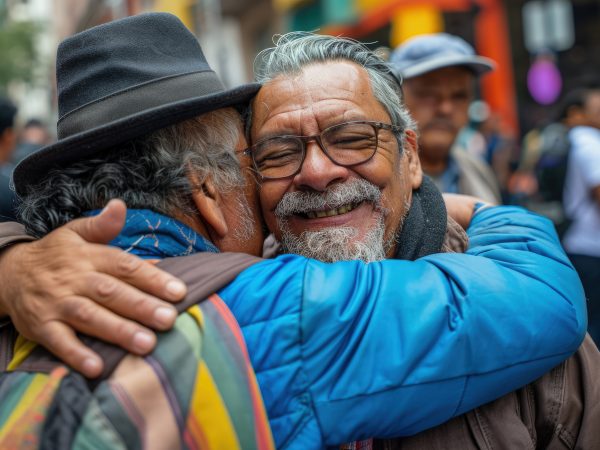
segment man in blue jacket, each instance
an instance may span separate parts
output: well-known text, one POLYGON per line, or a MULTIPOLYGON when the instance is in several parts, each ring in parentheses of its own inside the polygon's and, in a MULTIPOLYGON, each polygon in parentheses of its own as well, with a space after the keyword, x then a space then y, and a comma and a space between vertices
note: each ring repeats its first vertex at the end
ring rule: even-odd
MULTIPOLYGON (((219 293, 241 324, 278 447, 316 448, 369 436, 391 436, 415 433, 499 396, 539 376, 569 356, 580 344, 586 326, 581 288, 547 220, 512 208, 489 208, 476 213, 469 229, 471 247, 466 254, 429 255, 416 261, 346 262, 331 265, 289 254, 253 265, 219 293)), ((183 112, 178 99, 161 97, 151 109, 134 97, 144 83, 102 96, 107 85, 96 80, 91 70, 84 82, 96 83, 86 104, 109 108, 101 125, 93 126, 79 100, 64 95, 64 134, 57 144, 26 160, 15 173, 15 184, 26 202, 24 217, 30 230, 42 234, 114 197, 124 198, 133 209, 130 214, 147 218, 145 227, 131 220, 114 243, 147 259, 193 253, 198 248, 258 252, 262 235, 257 228, 256 194, 250 181, 250 163, 261 178, 260 197, 264 218, 286 248, 293 248, 295 237, 301 240, 297 247, 328 255, 349 251, 341 259, 361 258, 372 261, 394 255, 411 259, 442 249, 447 222, 429 214, 428 204, 436 204, 435 192, 421 191, 421 176, 413 135, 402 117, 373 100, 376 88, 366 81, 367 72, 347 57, 332 68, 326 62, 313 64, 324 73, 339 70, 345 83, 352 79, 354 90, 342 85, 333 93, 339 97, 350 91, 361 99, 342 98, 348 107, 342 112, 309 86, 319 75, 300 72, 299 79, 273 79, 299 91, 294 113, 269 125, 270 115, 286 111, 274 94, 261 99, 272 108, 256 109, 251 129, 255 145, 248 148, 239 132, 239 119, 226 114, 220 125, 224 132, 201 141, 186 117, 208 112, 209 99, 194 97, 183 112), (237 139, 243 174, 224 135, 237 139), (427 227, 440 243, 422 242, 427 227), (408 235, 405 248, 395 242, 411 229, 419 232, 408 235), (230 185, 245 181, 244 196, 230 185), (168 222, 166 215, 176 219, 172 228, 157 226, 168 222), (326 196, 286 194, 327 191, 326 196), (136 142, 128 161, 127 139, 136 142), (148 136, 149 126, 166 127, 148 136), (327 229, 336 227, 346 229, 340 234, 327 229), (296 131, 298 120, 307 126, 296 131)), ((148 20, 172 27, 177 45, 165 46, 179 52, 187 38, 169 16, 157 15, 148 20)), ((90 30, 86 37, 109 43, 102 31, 119 34, 119 27, 142 19, 131 18, 101 30, 90 30)), ((383 96, 394 94, 394 79, 384 77, 378 88, 387 83, 383 96)), ((158 34, 135 33, 142 49, 158 34)), ((3 269, 19 260, 12 250, 2 258, 3 269)), ((5 308, 11 293, 5 286, 1 293, 5 308)), ((171 60, 161 68, 170 73, 171 60)), ((215 110, 228 104, 212 103, 215 110)), ((79 48, 77 35, 71 50, 79 48)), ((169 80, 168 73, 154 80, 169 80)))

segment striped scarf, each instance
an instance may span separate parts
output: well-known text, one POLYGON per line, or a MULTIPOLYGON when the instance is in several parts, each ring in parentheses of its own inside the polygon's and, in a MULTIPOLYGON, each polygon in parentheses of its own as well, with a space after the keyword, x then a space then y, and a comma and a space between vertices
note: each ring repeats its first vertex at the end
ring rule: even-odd
MULTIPOLYGON (((0 448, 76 448, 181 449, 234 450, 249 449, 272 450, 274 446, 263 402, 238 324, 228 308, 217 295, 213 294, 207 299, 191 307, 179 316, 172 330, 159 334, 156 349, 145 357, 128 355, 119 364, 111 376, 94 389, 79 375, 60 364, 49 373, 19 371, 19 364, 36 350, 36 344, 21 337, 16 340, 14 357, 7 373, 0 375, 0 448)), ((129 210, 124 231, 111 243, 145 259, 158 260, 165 257, 185 255, 200 251, 218 251, 213 245, 188 227, 170 218, 145 210, 129 210)))

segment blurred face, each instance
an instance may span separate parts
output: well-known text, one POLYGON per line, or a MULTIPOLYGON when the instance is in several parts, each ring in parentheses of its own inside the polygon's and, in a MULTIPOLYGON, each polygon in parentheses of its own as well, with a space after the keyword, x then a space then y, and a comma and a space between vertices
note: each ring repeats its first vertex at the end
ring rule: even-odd
MULTIPOLYGON (((313 139, 306 144, 306 156, 298 174, 280 179, 264 179, 260 181, 259 197, 265 222, 288 252, 297 253, 327 261, 346 259, 376 260, 392 254, 395 247, 395 236, 410 203, 412 189, 420 186, 421 174, 413 135, 409 137, 410 145, 401 153, 395 135, 389 130, 378 130, 378 145, 375 155, 367 162, 349 167, 340 166, 331 160, 313 139)), ((329 127, 351 121, 375 121, 391 124, 390 116, 372 94, 367 71, 350 62, 330 62, 307 66, 297 76, 281 76, 263 86, 253 103, 252 143, 256 143, 268 138, 287 135, 305 136, 318 134, 329 127)))
POLYGON ((584 113, 586 117, 586 120, 589 125, 598 129, 600 129, 600 91, 592 91, 588 96, 586 102, 585 101, 584 113))
POLYGON ((419 144, 423 159, 434 161, 446 159, 450 149, 460 129, 468 123, 468 108, 474 96, 473 88, 474 76, 468 69, 460 67, 450 67, 433 71, 404 81, 405 102, 411 114, 418 124, 420 133, 419 144))

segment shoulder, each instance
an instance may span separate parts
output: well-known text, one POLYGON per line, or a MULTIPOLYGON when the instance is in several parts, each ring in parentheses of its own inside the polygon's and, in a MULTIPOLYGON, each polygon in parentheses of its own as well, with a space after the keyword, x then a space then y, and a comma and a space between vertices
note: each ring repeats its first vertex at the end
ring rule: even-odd
POLYGON ((574 128, 569 131, 569 137, 571 144, 571 151, 576 154, 589 154, 591 156, 596 156, 600 161, 600 130, 590 127, 579 126, 574 128))
POLYGON ((501 199, 496 177, 489 165, 480 158, 472 155, 460 148, 454 147, 451 154, 459 170, 460 176, 460 193, 477 196, 493 203, 499 203, 501 199))
POLYGON ((553 223, 545 217, 518 206, 480 206, 477 207, 467 231, 470 240, 477 239, 489 239, 493 241, 498 240, 504 242, 505 240, 517 242, 522 240, 526 243, 534 239, 546 241, 550 241, 552 245, 559 246, 559 243, 553 223), (518 235, 522 235, 522 239, 519 239, 518 235))
POLYGON ((480 158, 471 154, 463 149, 459 147, 453 147, 452 151, 452 156, 460 167, 472 167, 476 169, 485 173, 492 173, 487 163, 480 158))

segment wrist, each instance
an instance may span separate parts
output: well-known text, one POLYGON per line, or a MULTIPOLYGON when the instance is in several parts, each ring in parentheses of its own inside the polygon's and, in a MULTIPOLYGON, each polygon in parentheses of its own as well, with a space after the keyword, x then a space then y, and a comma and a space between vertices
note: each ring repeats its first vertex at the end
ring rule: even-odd
POLYGON ((0 248, 0 318, 3 318, 9 315, 9 310, 6 306, 10 304, 10 299, 13 295, 14 281, 11 281, 9 275, 14 272, 18 260, 17 255, 22 254, 24 243, 16 243, 0 248))

